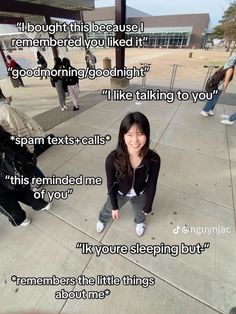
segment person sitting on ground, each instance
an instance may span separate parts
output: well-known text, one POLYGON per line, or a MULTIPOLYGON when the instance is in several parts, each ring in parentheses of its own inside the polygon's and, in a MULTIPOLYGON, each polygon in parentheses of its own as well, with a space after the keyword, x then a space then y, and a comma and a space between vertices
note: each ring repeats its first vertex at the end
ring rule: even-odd
MULTIPOLYGON (((74 74, 73 75, 67 76, 66 75, 65 82, 66 83, 68 90, 69 94, 71 97, 74 105, 73 109, 74 111, 79 110, 79 94, 78 96, 79 91, 78 82, 79 84, 78 75, 74 74)), ((70 71, 75 70, 76 72, 76 69, 70 65, 70 60, 66 58, 63 58, 62 62, 65 69, 70 71)))
MULTIPOLYGON (((0 212, 7 217, 10 222, 14 226, 27 226, 31 223, 31 219, 26 217, 26 213, 22 208, 19 203, 20 202, 27 205, 31 207, 36 211, 45 210, 49 210, 51 207, 51 203, 46 202, 44 199, 40 198, 38 199, 34 198, 34 193, 30 189, 30 185, 21 185, 17 184, 13 185, 11 181, 5 177, 8 175, 12 176, 8 167, 6 167, 6 156, 13 156, 17 155, 26 158, 29 154, 28 150, 24 147, 15 144, 11 139, 11 134, 7 133, 0 125, 0 212)), ((34 170, 27 167, 28 173, 32 172, 34 170)), ((8 162, 10 161, 10 158, 7 158, 8 162)))
MULTIPOLYGON (((41 70, 46 69, 47 67, 47 63, 45 59, 41 53, 39 52, 41 51, 37 51, 37 64, 40 66, 41 70)), ((43 78, 41 75, 40 79, 42 80, 43 78)), ((45 79, 47 79, 47 76, 45 76, 45 79)))
MULTIPOLYGON (((13 59, 12 58, 10 55, 7 55, 6 57, 8 61, 7 61, 6 65, 8 70, 8 74, 11 78, 12 76, 12 70, 18 69, 19 71, 21 68, 21 66, 13 59)), ((20 87, 24 87, 24 84, 20 75, 18 77, 19 82, 20 86, 20 87)))
POLYGON ((221 121, 222 124, 231 125, 233 125, 235 120, 236 120, 236 112, 230 115, 224 115, 224 120, 221 121))

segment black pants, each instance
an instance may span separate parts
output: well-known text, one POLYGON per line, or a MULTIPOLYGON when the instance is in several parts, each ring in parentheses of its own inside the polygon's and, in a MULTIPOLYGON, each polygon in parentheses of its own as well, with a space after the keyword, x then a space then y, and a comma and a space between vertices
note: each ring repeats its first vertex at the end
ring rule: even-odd
POLYGON ((18 79, 22 87, 23 86, 24 86, 23 80, 22 79, 20 75, 18 78, 18 79))
POLYGON ((41 199, 35 199, 34 197, 34 193, 29 188, 25 188, 18 191, 14 191, 7 189, 4 185, 0 184, 0 212, 6 216, 7 216, 9 220, 13 226, 17 226, 21 224, 26 218, 26 214, 25 212, 21 207, 19 203, 20 202, 27 205, 31 207, 35 210, 40 210, 45 207, 47 203, 45 200, 41 199))

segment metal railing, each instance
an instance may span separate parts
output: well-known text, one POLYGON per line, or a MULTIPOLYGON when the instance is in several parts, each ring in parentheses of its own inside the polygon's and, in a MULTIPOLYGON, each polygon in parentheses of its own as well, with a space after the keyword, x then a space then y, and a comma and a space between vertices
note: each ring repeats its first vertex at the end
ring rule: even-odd
POLYGON ((173 89, 176 76, 177 68, 183 66, 179 64, 171 64, 173 65, 169 65, 173 67, 171 77, 170 83, 169 90, 172 90, 173 89))
MULTIPOLYGON (((146 88, 146 71, 145 74, 142 78, 142 88, 146 88)), ((151 67, 151 63, 140 63, 141 66, 144 67, 148 66, 151 67)))

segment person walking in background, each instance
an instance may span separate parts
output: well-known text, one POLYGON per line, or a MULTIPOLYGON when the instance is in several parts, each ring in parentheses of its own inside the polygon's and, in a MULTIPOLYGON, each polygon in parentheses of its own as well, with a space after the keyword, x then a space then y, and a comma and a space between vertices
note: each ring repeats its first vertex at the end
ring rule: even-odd
POLYGON ((230 115, 224 115, 224 120, 221 121, 222 124, 231 125, 233 125, 235 120, 236 120, 236 112, 230 115))
MULTIPOLYGON (((71 97, 74 105, 73 109, 74 111, 79 110, 79 89, 78 85, 79 81, 78 79, 78 75, 74 74, 75 75, 66 76, 65 78, 65 82, 67 86, 69 94, 71 97)), ((75 68, 71 66, 70 61, 69 59, 65 58, 63 58, 62 62, 65 69, 68 70, 76 70, 75 68)))
POLYGON ((86 64, 86 68, 90 68, 89 59, 89 55, 90 51, 88 50, 86 50, 85 59, 86 64))
MULTIPOLYGON (((51 83, 54 88, 55 86, 58 95, 59 101, 61 107, 61 111, 64 111, 68 109, 68 106, 66 106, 66 89, 65 78, 58 74, 58 75, 51 77, 51 83)), ((55 61, 54 69, 58 71, 63 69, 63 65, 61 59, 58 57, 54 59, 55 61)))
POLYGON ((89 68, 91 69, 95 69, 96 68, 95 63, 96 65, 97 60, 94 54, 93 54, 89 51, 88 55, 89 59, 88 57, 89 64, 89 68))
POLYGON ((224 77, 222 82, 219 82, 219 85, 214 89, 218 91, 218 93, 214 94, 212 94, 212 99, 207 101, 207 102, 203 108, 202 107, 201 115, 205 117, 214 115, 214 113, 213 111, 221 94, 225 92, 227 88, 229 83, 233 78, 235 65, 236 63, 236 56, 231 56, 225 64, 223 68, 225 71, 224 77), (219 89, 219 87, 221 84, 223 88, 219 89))
MULTIPOLYGON (((37 51, 37 64, 40 66, 41 70, 46 69, 47 67, 47 63, 45 59, 41 53, 39 52, 41 51, 37 51)), ((40 79, 42 80, 43 78, 41 75, 40 79)), ((47 76, 45 76, 45 79, 47 79, 47 76)))
MULTIPOLYGON (((6 57, 8 61, 7 61, 6 65, 8 70, 8 77, 9 75, 12 79, 12 70, 16 70, 14 69, 20 70, 21 68, 21 66, 13 59, 12 58, 10 55, 7 55, 6 57)), ((20 75, 19 74, 18 78, 20 86, 20 87, 24 87, 24 84, 20 75)))
POLYGON ((161 162, 159 155, 149 149, 150 139, 150 127, 149 122, 145 115, 139 112, 130 113, 122 120, 119 132, 117 148, 108 155, 106 159, 106 170, 108 194, 108 198, 99 215, 99 219, 96 225, 97 232, 100 233, 104 230, 106 224, 111 217, 115 220, 119 219, 120 212, 119 209, 128 201, 130 201, 135 214, 136 232, 137 236, 142 236, 145 229, 145 215, 152 211, 152 206, 156 190, 157 181, 161 162))

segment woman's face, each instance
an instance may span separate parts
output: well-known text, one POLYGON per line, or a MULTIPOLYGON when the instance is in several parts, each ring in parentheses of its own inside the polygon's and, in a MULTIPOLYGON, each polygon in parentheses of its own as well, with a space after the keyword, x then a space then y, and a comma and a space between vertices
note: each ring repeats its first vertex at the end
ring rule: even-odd
POLYGON ((124 140, 127 147, 128 151, 130 154, 135 153, 139 153, 139 152, 143 147, 145 144, 147 139, 145 135, 139 128, 137 124, 133 124, 126 134, 124 136, 124 140))

